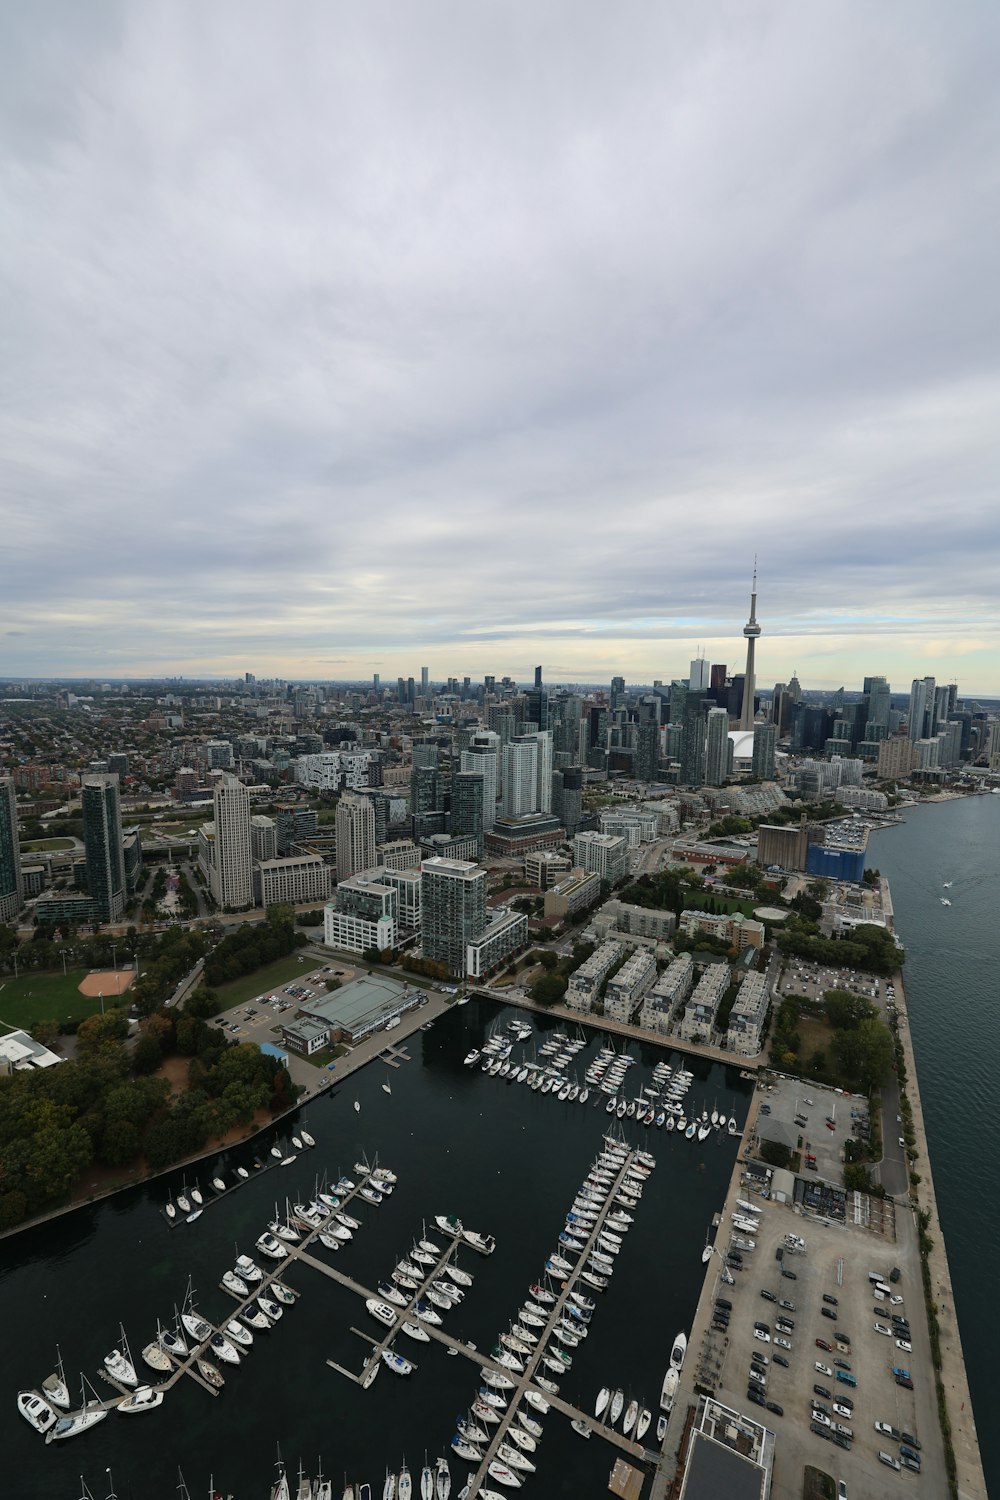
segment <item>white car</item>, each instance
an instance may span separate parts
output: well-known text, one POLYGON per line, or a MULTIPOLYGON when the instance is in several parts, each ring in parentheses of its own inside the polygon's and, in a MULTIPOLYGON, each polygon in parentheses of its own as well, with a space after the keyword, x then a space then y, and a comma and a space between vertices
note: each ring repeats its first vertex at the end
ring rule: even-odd
POLYGON ((897 1338, 895 1341, 896 1347, 902 1351, 909 1353, 912 1352, 912 1343, 904 1339, 897 1338))
POLYGON ((904 1300, 903 1295, 895 1294, 890 1296, 890 1301, 891 1305, 901 1306, 904 1300))
POLYGON ((814 1369, 821 1374, 829 1378, 833 1378, 833 1370, 827 1365, 819 1361, 814 1361, 814 1369))
POLYGON ((827 1427, 832 1427, 832 1422, 824 1413, 813 1407, 811 1414, 811 1420, 820 1425, 827 1427))
POLYGON ((876 1321, 873 1325, 873 1330, 882 1335, 892 1337, 890 1328, 884 1324, 876 1321))
POLYGON ((853 1416, 853 1412, 847 1407, 840 1402, 834 1400, 833 1405, 833 1409, 836 1414, 850 1420, 853 1416))
POLYGON ((898 1144, 900 1147, 905 1149, 905 1139, 902 1137, 898 1137, 898 1144))
POLYGON ((874 1424, 874 1430, 878 1433, 886 1436, 893 1437, 894 1435, 892 1427, 890 1425, 883 1422, 876 1421, 874 1424))
POLYGON ((774 1340, 775 1345, 786 1350, 791 1351, 793 1347, 792 1343, 787 1339, 781 1336, 776 1336, 774 1340))
POLYGON ((767 1333, 759 1329, 754 1329, 753 1334, 754 1338, 765 1343, 770 1343, 770 1335, 767 1333))

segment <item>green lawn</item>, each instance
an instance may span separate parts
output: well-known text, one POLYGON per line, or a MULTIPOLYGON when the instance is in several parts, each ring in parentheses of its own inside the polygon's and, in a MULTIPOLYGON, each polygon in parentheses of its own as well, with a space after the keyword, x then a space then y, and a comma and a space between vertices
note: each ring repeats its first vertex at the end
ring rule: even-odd
MULTIPOLYGON (((0 1020, 10 1025, 30 1030, 33 1024, 41 1020, 54 1019, 61 1023, 70 1020, 78 1021, 100 1009, 100 998, 85 996, 79 992, 78 985, 86 976, 86 969, 70 970, 64 978, 62 973, 32 973, 16 979, 8 975, 0 984, 0 1020)), ((110 1005, 109 997, 105 997, 106 1006, 110 1005)))
POLYGON ((237 1005, 246 1003, 265 993, 269 993, 320 966, 317 960, 307 958, 300 960, 295 955, 289 955, 250 974, 216 987, 220 1002, 220 1009, 227 1009, 237 1005))
POLYGON ((28 841, 20 845, 21 853, 34 853, 46 851, 60 851, 69 850, 75 847, 74 840, 66 837, 52 837, 28 841))
POLYGON ((713 892, 704 894, 698 893, 691 893, 685 896, 684 905, 685 909, 706 910, 711 902, 718 907, 723 907, 728 914, 740 910, 745 916, 752 917, 755 909, 764 903, 764 897, 755 897, 738 898, 713 892))

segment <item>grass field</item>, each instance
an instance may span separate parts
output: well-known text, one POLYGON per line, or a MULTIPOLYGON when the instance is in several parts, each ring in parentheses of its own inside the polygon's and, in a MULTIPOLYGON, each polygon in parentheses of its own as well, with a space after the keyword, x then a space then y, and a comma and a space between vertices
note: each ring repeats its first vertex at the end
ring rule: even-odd
POLYGON ((41 1020, 53 1019, 62 1023, 68 1020, 80 1020, 100 1009, 100 998, 83 996, 77 987, 88 971, 77 969, 64 974, 33 973, 16 979, 8 976, 0 988, 0 1021, 30 1031, 32 1025, 41 1020))
POLYGON ((20 847, 22 853, 52 852, 69 850, 75 847, 74 840, 66 837, 52 837, 33 840, 22 843, 20 847))
POLYGON ((730 913, 738 911, 751 918, 756 907, 762 905, 762 898, 740 898, 727 896, 720 893, 712 892, 704 895, 697 893, 686 896, 684 904, 686 909, 706 910, 710 902, 730 913))
POLYGON ((317 960, 307 958, 299 960, 295 955, 289 955, 248 975, 217 987, 221 1010, 246 1003, 265 993, 273 991, 319 966, 317 960))

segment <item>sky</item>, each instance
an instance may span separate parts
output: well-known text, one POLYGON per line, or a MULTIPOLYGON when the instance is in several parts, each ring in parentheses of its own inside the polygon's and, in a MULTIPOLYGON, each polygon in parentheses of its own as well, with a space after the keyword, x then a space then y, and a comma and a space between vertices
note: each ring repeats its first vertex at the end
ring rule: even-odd
POLYGON ((506 0, 226 3, 39 0, 0 13, 0 676, 276 675, 295 678, 527 675, 540 662, 549 682, 683 677, 696 653, 741 670, 754 555, 758 565, 758 681, 856 687, 864 673, 957 680, 963 692, 1000 693, 1000 275, 1000 9, 993 3, 654 3, 506 0))

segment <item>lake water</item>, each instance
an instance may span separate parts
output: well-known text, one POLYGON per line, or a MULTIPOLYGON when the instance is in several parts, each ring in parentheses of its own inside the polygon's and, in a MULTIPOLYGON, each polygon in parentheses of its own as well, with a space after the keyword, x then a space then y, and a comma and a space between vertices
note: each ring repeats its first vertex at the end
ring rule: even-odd
POLYGON ((1000 958, 1000 797, 984 796, 922 806, 906 812, 906 825, 877 833, 870 841, 868 863, 890 879, 897 931, 907 950, 904 976, 921 1096, 938 1204, 943 1225, 988 1491, 1000 1495, 1000 1437, 989 1415, 996 1356, 991 1330, 997 1328, 992 1277, 984 1281, 1000 1234, 1000 1209, 994 1153, 999 1097, 997 1064, 1000 1057, 1000 1006, 997 999, 1000 958))
MULTIPOLYGON (((126 1193, 0 1244, 0 1321, 4 1343, 0 1435, 8 1477, 5 1492, 26 1500, 78 1500, 82 1472, 97 1500, 105 1500, 109 1465, 119 1500, 175 1500, 178 1465, 195 1500, 214 1486, 237 1500, 268 1500, 277 1443, 292 1475, 301 1457, 308 1473, 321 1458, 339 1500, 344 1479, 368 1480, 379 1497, 386 1466, 412 1469, 448 1450, 456 1414, 467 1412, 478 1383, 476 1366, 436 1345, 398 1344, 419 1367, 408 1380, 383 1371, 367 1393, 328 1367, 327 1358, 358 1371, 368 1347, 348 1329, 378 1330, 360 1299, 311 1268, 296 1264, 285 1278, 303 1296, 236 1370, 223 1366, 227 1385, 218 1400, 185 1377, 170 1391, 161 1409, 123 1421, 114 1411, 92 1432, 48 1447, 16 1413, 15 1392, 41 1383, 60 1344, 71 1390, 83 1370, 105 1398, 111 1389, 95 1375, 123 1320, 135 1360, 193 1277, 199 1311, 218 1324, 235 1306, 217 1284, 239 1250, 251 1253, 277 1198, 310 1196, 316 1173, 349 1174, 363 1152, 395 1170, 400 1184, 381 1206, 353 1210, 365 1226, 335 1260, 317 1245, 313 1253, 374 1288, 437 1213, 457 1213, 468 1226, 495 1234, 499 1248, 487 1260, 468 1250, 460 1261, 476 1278, 461 1307, 445 1315, 447 1331, 487 1351, 510 1323, 555 1246, 563 1217, 611 1119, 602 1108, 564 1103, 462 1066, 464 1054, 512 1012, 475 999, 408 1040, 412 1061, 395 1071, 378 1063, 308 1107, 308 1127, 318 1145, 291 1168, 269 1170, 205 1212, 197 1224, 168 1231, 161 1211, 167 1193, 180 1191, 180 1177, 126 1193)), ((561 1384, 561 1395, 590 1411, 601 1385, 619 1386, 657 1412, 660 1386, 675 1333, 689 1327, 703 1279, 700 1254, 712 1216, 723 1204, 738 1140, 714 1133, 703 1145, 625 1120, 627 1138, 652 1150, 658 1160, 618 1260, 618 1269, 561 1384)), ((528 1482, 534 1496, 604 1497, 614 1450, 595 1439, 585 1443, 552 1411, 528 1482)), ((688 1061, 696 1077, 688 1100, 744 1119, 751 1085, 738 1079, 738 1069, 688 1061)), ((634 1095, 664 1052, 634 1044, 628 1087, 634 1095)), ((218 1159, 227 1179, 254 1155, 248 1146, 218 1159)), ((452 1456, 453 1494, 464 1484, 466 1464, 452 1456)), ((579 1078, 600 1042, 592 1038, 577 1060, 579 1078)), ((529 1017, 537 1030, 554 1029, 544 1017, 529 1017)), ((271 1146, 271 1131, 253 1149, 271 1146)))

